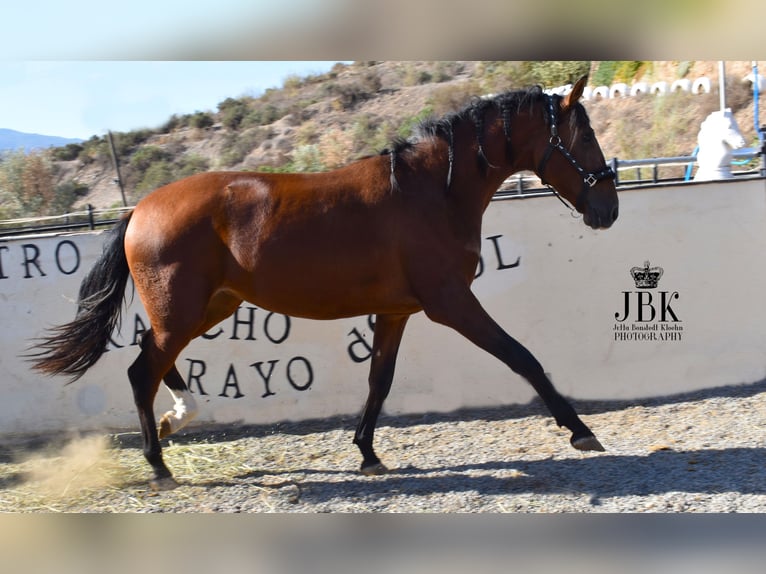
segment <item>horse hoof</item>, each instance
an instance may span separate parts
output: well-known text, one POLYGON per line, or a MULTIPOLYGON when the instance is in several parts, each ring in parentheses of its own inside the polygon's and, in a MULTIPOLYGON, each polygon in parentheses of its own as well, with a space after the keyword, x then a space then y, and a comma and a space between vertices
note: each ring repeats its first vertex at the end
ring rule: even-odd
POLYGON ((166 478, 152 479, 149 484, 152 491, 156 492, 172 490, 178 487, 179 485, 173 477, 164 477, 166 478))
POLYGON ((159 439, 163 439, 173 433, 170 421, 167 415, 164 415, 160 421, 158 431, 158 435, 159 439))
POLYGON ((589 436, 583 437, 576 439, 574 439, 570 442, 575 449, 583 451, 595 451, 604 452, 605 450, 601 443, 594 437, 596 436, 589 436))
POLYGON ((373 476, 386 474, 388 472, 388 468, 382 463, 379 462, 365 467, 363 466, 361 469, 361 473, 367 476, 373 476))

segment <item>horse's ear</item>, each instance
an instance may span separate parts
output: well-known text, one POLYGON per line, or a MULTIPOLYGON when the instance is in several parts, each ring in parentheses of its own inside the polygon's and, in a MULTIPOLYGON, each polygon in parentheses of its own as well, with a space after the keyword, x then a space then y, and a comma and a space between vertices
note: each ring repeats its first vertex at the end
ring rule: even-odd
POLYGON ((583 92, 588 80, 588 76, 584 75, 576 82, 572 89, 562 100, 561 106, 564 111, 577 103, 582 96, 583 92))

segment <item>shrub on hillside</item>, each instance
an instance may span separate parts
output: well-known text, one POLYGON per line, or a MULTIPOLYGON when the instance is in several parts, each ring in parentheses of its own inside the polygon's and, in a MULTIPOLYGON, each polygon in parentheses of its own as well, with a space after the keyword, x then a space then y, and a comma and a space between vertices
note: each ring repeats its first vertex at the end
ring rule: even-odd
POLYGON ((397 136, 406 139, 412 136, 418 126, 424 121, 434 115, 433 107, 429 105, 421 110, 418 114, 402 120, 397 131, 397 136))
POLYGON ((211 127, 215 124, 215 120, 213 115, 211 113, 198 111, 191 115, 189 119, 189 125, 194 128, 201 129, 205 129, 211 127))
POLYGON ((349 157, 353 154, 355 143, 353 134, 348 130, 343 130, 337 127, 333 127, 325 131, 319 136, 317 145, 320 155, 322 164, 328 169, 334 169, 346 163, 349 157))
POLYGON ((300 172, 316 172, 323 171, 325 168, 317 145, 312 144, 296 147, 290 154, 292 159, 289 166, 289 171, 300 172))
POLYGON ((50 207, 50 212, 54 214, 59 213, 65 213, 71 210, 73 205, 78 199, 86 196, 89 191, 88 185, 73 181, 68 181, 56 186, 54 190, 54 195, 50 207))
POLYGON ((114 132, 112 135, 116 153, 119 158, 127 155, 139 146, 145 143, 151 136, 155 134, 155 131, 151 129, 140 129, 127 132, 114 132))
POLYGON ((240 126, 242 122, 249 112, 249 107, 247 103, 241 99, 228 98, 218 104, 218 109, 222 124, 230 130, 237 130, 240 126))
POLYGON ((488 61, 480 63, 477 67, 476 77, 479 82, 481 93, 499 93, 514 89, 524 88, 533 85, 541 85, 546 88, 551 88, 575 82, 580 77, 589 72, 591 63, 587 61, 529 61, 519 62, 497 61, 488 61))
POLYGON ((227 136, 222 148, 219 160, 220 162, 220 167, 232 167, 242 162, 247 155, 269 138, 272 137, 271 129, 259 127, 248 129, 248 130, 227 136))
POLYGON ((191 153, 190 155, 181 157, 177 162, 174 170, 175 178, 178 179, 206 171, 210 169, 210 163, 208 159, 191 153))
POLYGON ((614 81, 619 82, 627 83, 629 84, 633 82, 646 63, 642 61, 621 61, 615 70, 614 81))
POLYGON ((551 88, 576 82, 581 77, 589 73, 591 63, 588 61, 532 61, 522 63, 522 69, 530 79, 529 84, 539 84, 547 88, 551 88))
POLYGON ((143 172, 147 170, 152 164, 161 161, 169 161, 172 159, 170 154, 162 148, 156 146, 148 145, 140 148, 130 157, 129 164, 132 168, 143 172))
POLYGON ((463 83, 444 85, 434 90, 431 95, 428 101, 428 105, 433 111, 433 115, 440 116, 450 112, 458 110, 468 103, 471 99, 479 95, 483 92, 477 82, 471 81, 463 83))
POLYGON ((173 114, 159 129, 159 133, 170 133, 176 130, 187 126, 190 116, 184 115, 173 114))
POLYGON ((250 110, 246 114, 241 123, 242 128, 265 126, 274 122, 283 117, 284 112, 275 105, 270 103, 256 102, 250 110))
POLYGON ((377 93, 382 88, 382 82, 376 70, 372 69, 366 69, 361 75, 350 80, 339 82, 329 82, 323 88, 324 95, 336 98, 334 102, 335 108, 341 111, 347 111, 352 109, 360 103, 369 99, 377 93))
POLYGON ((59 161, 71 161, 77 159, 82 151, 84 150, 84 146, 78 143, 71 143, 64 146, 55 147, 50 150, 51 152, 52 159, 59 161))
POLYGON ((172 165, 169 161, 161 160, 150 165, 143 174, 143 176, 135 187, 136 200, 146 195, 156 189, 170 183, 176 179, 172 165))
POLYGON ((84 147, 78 156, 78 160, 85 165, 95 162, 103 162, 110 161, 110 150, 105 137, 93 136, 81 145, 84 147))

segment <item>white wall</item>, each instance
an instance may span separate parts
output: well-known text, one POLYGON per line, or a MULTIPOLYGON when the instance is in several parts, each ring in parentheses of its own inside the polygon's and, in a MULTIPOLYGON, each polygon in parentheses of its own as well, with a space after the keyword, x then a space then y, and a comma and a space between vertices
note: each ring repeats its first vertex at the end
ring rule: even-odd
MULTIPOLYGON (((493 201, 485 217, 483 249, 484 269, 473 289, 494 317, 537 355, 561 392, 580 399, 639 398, 759 380, 766 376, 766 306, 762 303, 766 288, 766 183, 762 180, 711 183, 620 192, 621 217, 611 230, 594 232, 575 219, 554 197, 493 201), (626 291, 633 307, 626 326, 635 324, 637 290, 628 270, 647 260, 665 270, 657 289, 649 291, 657 302, 662 292, 679 294, 669 302, 678 322, 668 313, 665 322, 681 328, 680 340, 634 341, 615 340, 616 314, 622 315, 626 291)), ((87 375, 73 385, 34 374, 18 356, 45 327, 72 319, 79 282, 101 249, 102 233, 20 238, 0 243, 0 304, 3 308, 0 335, 0 433, 77 428, 138 428, 126 371, 138 351, 133 344, 136 330, 148 325, 137 299, 127 311, 117 343, 87 375)), ((211 332, 215 339, 193 341, 176 362, 182 375, 205 373, 190 385, 201 401, 201 421, 262 423, 358 413, 365 400, 368 361, 355 362, 350 355, 363 356, 372 336, 367 317, 331 322, 290 319, 246 306, 211 332)), ((447 411, 466 406, 485 406, 527 401, 534 395, 527 384, 494 359, 444 327, 433 325, 421 314, 412 318, 404 338, 392 394, 385 405, 388 412, 447 411)), ((171 405, 169 395, 161 389, 156 408, 159 414, 171 405)), ((661 330, 659 317, 647 323, 661 330)))

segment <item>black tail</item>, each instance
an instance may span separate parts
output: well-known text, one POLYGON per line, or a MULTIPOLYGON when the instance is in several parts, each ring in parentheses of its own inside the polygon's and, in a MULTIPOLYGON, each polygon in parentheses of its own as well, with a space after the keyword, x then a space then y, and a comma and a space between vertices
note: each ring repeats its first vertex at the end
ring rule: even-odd
POLYGON ((79 290, 77 315, 73 321, 51 329, 49 336, 37 340, 35 346, 37 351, 26 356, 33 361, 33 368, 49 375, 69 375, 72 382, 78 379, 95 364, 105 351, 111 335, 119 325, 126 284, 130 275, 124 248, 124 239, 130 215, 121 220, 110 232, 103 249, 103 253, 83 280, 79 290))

